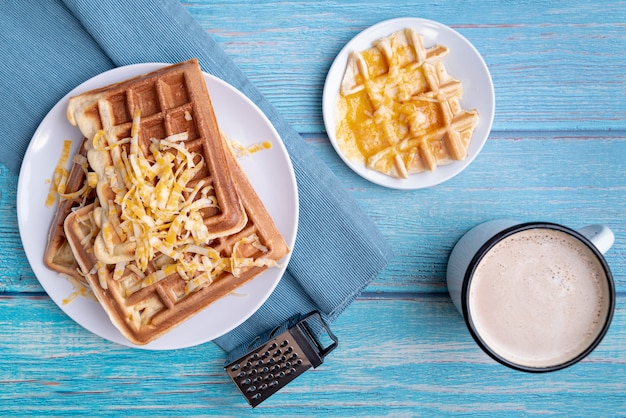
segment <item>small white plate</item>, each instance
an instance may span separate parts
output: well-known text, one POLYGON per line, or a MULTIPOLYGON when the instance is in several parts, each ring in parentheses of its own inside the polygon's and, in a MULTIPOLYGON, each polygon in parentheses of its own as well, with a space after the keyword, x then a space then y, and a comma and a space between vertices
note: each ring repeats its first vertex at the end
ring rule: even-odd
POLYGON ((418 189, 434 186, 454 177, 467 167, 477 156, 487 140, 493 121, 495 109, 495 95, 492 80, 488 69, 480 54, 468 40, 451 28, 435 21, 417 18, 399 18, 381 22, 361 32, 344 46, 335 59, 326 78, 323 94, 323 119, 328 136, 337 153, 348 166, 363 178, 382 186, 398 189, 418 189), (437 167, 434 171, 412 174, 406 179, 397 179, 368 168, 362 163, 349 160, 339 148, 336 138, 336 105, 342 80, 350 53, 367 49, 372 47, 372 42, 404 28, 412 28, 421 34, 426 49, 438 44, 448 47, 449 53, 443 61, 449 74, 462 82, 464 93, 460 103, 464 109, 476 109, 479 114, 479 122, 474 131, 467 158, 437 167))
MULTIPOLYGON (((68 98, 83 92, 155 70, 168 64, 148 63, 116 68, 101 74, 78 86, 56 104, 43 120, 31 140, 21 167, 18 184, 17 199, 18 222, 21 238, 30 264, 41 285, 57 305, 76 322, 94 334, 129 347, 159 350, 184 348, 207 342, 223 335, 249 318, 270 295, 285 271, 290 255, 283 258, 280 268, 271 268, 231 294, 217 301, 167 334, 146 345, 138 347, 129 342, 113 325, 95 298, 78 297, 67 304, 62 302, 74 292, 72 283, 45 267, 43 260, 49 229, 57 206, 46 207, 45 203, 54 169, 60 157, 63 141, 70 138, 73 142, 72 156, 83 138, 77 128, 69 124, 65 116, 68 98)), ((298 222, 298 197, 295 176, 288 153, 274 127, 258 107, 238 90, 220 79, 205 73, 205 78, 220 128, 231 139, 245 146, 271 141, 272 147, 240 159, 240 164, 292 250, 295 242, 298 222)))

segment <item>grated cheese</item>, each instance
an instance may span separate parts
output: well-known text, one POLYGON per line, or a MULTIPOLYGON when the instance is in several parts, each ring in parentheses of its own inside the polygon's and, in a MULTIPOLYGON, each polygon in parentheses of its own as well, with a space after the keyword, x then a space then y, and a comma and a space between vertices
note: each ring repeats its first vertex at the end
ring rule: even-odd
MULTIPOLYGON (((213 187, 202 180, 191 186, 190 182, 205 165, 204 156, 188 149, 185 144, 188 139, 188 133, 179 133, 160 140, 151 139, 147 156, 139 145, 141 115, 136 111, 133 116, 130 138, 120 139, 103 129, 94 136, 89 154, 89 160, 95 172, 101 208, 93 215, 101 229, 94 243, 94 252, 99 261, 96 267, 102 288, 107 289, 105 264, 114 265, 113 277, 122 287, 127 296, 177 273, 186 283, 185 294, 196 291, 210 284, 223 273, 229 272, 238 277, 245 268, 276 265, 272 259, 243 257, 241 247, 248 244, 261 253, 269 251, 254 234, 239 240, 234 246, 231 257, 224 257, 210 246, 212 238, 202 216, 202 210, 219 207, 216 198, 211 195, 213 187)), ((140 321, 142 316, 132 312, 129 317, 134 321, 140 321)), ((259 148, 269 148, 272 144, 264 143, 259 148)), ((94 183, 94 176, 88 178, 90 184, 94 183)))
POLYGON ((51 182, 48 195, 45 202, 46 207, 52 206, 56 200, 56 197, 65 191, 67 181, 69 173, 65 166, 68 160, 72 142, 71 140, 64 140, 63 146, 61 154, 53 173, 53 178, 51 182))
POLYGON ((73 290, 71 294, 66 298, 62 299, 62 304, 65 305, 69 304, 79 296, 87 297, 93 300, 96 300, 95 296, 90 288, 71 276, 67 275, 61 273, 60 275, 66 278, 73 286, 73 290))
MULTIPOLYGON (((243 158, 259 152, 263 150, 267 150, 272 148, 272 143, 269 141, 265 141, 246 146, 240 143, 233 140, 228 140, 229 145, 234 152, 237 158, 243 158)), ((223 137, 225 135, 222 133, 223 137)))

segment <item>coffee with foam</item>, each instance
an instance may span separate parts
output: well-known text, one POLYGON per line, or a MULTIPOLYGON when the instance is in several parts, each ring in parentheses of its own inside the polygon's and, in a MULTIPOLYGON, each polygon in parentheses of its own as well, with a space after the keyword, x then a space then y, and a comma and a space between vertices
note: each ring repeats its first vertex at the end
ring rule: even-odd
POLYGON ((609 278, 597 256, 586 244, 566 232, 547 228, 535 228, 518 232, 504 238, 489 250, 480 261, 475 270, 469 286, 468 308, 475 331, 483 342, 497 355, 510 362, 524 367, 545 368, 563 364, 581 355, 598 339, 609 316, 610 304, 609 278))

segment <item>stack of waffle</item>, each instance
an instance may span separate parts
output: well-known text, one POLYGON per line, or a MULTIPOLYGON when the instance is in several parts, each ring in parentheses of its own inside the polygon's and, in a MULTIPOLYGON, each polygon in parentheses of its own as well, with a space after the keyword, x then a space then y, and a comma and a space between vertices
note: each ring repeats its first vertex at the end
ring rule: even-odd
POLYGON ((88 158, 75 158, 65 190, 71 192, 82 188, 85 192, 71 200, 61 199, 50 232, 44 261, 49 268, 85 282, 91 289, 113 323, 129 341, 140 346, 157 338, 278 262, 289 252, 288 247, 219 131, 203 76, 196 60, 189 60, 151 73, 85 93, 70 99, 67 112, 68 120, 79 128, 85 140, 80 152, 88 158))
POLYGON ((448 74, 442 60, 448 53, 446 46, 436 45, 431 48, 425 48, 420 34, 409 28, 394 33, 375 42, 371 49, 351 52, 341 85, 337 137, 341 145, 347 149, 358 148, 367 166, 391 176, 403 178, 410 174, 434 169, 438 166, 465 158, 473 131, 478 121, 478 113, 474 110, 463 110, 459 102, 462 95, 462 84, 448 74))

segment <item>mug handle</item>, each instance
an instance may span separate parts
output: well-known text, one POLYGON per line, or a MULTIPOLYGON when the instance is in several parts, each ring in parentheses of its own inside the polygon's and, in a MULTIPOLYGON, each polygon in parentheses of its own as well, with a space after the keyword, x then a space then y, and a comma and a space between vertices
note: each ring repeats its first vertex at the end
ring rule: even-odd
POLYGON ((585 226, 577 231, 579 232, 591 241, 602 254, 606 253, 610 249, 613 244, 615 239, 614 234, 611 229, 604 225, 596 224, 585 226))

